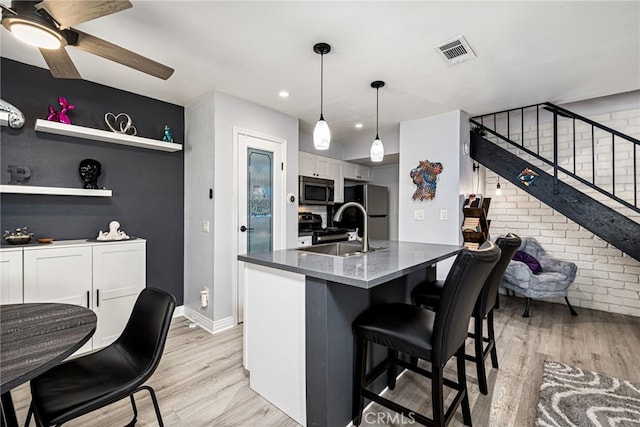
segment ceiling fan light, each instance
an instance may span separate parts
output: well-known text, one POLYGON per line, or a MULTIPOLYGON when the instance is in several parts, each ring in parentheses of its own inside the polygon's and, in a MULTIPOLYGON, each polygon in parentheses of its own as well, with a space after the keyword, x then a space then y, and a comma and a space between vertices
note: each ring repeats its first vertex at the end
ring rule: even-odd
POLYGON ((327 123, 322 116, 316 124, 313 133, 313 138, 314 148, 317 150, 328 150, 330 145, 331 133, 329 127, 327 123))
POLYGON ((10 25, 10 29, 13 35, 21 41, 35 47, 52 50, 58 49, 63 45, 60 36, 47 29, 35 24, 23 22, 15 22, 10 25))
POLYGON ((370 151, 370 158, 372 162, 379 162, 383 161, 384 155, 384 147, 379 137, 376 137, 376 138, 372 143, 370 151))

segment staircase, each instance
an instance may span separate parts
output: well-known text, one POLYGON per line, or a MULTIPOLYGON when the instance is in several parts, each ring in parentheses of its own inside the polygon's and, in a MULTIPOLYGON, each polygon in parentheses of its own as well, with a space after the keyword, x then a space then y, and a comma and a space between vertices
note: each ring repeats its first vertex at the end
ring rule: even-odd
POLYGON ((548 102, 471 118, 471 158, 570 219, 640 262, 640 213, 639 196, 640 141, 548 102), (539 175, 533 184, 527 187, 517 177, 526 167, 539 175))

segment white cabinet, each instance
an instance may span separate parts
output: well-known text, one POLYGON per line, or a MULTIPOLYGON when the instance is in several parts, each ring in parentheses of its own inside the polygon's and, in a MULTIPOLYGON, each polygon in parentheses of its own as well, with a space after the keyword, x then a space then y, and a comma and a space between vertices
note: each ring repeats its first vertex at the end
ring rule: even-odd
POLYGON ((344 162, 342 167, 343 171, 343 178, 348 180, 365 181, 370 181, 370 168, 367 166, 356 164, 354 163, 344 162))
POLYGON ((312 246, 312 236, 308 235, 310 236, 299 236, 298 239, 298 247, 312 246))
POLYGON ((106 346, 115 341, 123 330, 128 320, 138 295, 145 285, 146 281, 146 248, 144 243, 120 243, 111 242, 93 246, 93 272, 94 308, 99 320, 93 339, 94 348, 106 346))
POLYGON ((344 187, 343 166, 344 162, 339 160, 331 159, 331 164, 332 178, 334 181, 334 203, 344 203, 344 187))
POLYGON ((41 302, 51 302, 66 303, 85 306, 94 310, 98 318, 95 335, 78 353, 107 346, 118 337, 126 325, 139 292, 146 286, 146 241, 141 238, 126 242, 105 242, 65 241, 57 242, 50 246, 23 247, 24 272, 23 287, 24 303, 41 302))
POLYGON ((23 254, 21 248, 4 248, 0 250, 0 304, 8 304, 23 303, 23 254))
POLYGON ((332 179, 331 172, 331 159, 326 157, 313 155, 313 154, 303 152, 299 152, 299 162, 298 167, 299 171, 299 175, 315 177, 328 179, 332 179))

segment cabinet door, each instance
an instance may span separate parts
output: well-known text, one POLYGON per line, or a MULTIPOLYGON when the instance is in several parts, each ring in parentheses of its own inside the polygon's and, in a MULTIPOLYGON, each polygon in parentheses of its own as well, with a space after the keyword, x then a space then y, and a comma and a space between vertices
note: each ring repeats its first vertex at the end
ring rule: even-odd
POLYGON ((316 160, 316 156, 308 153, 303 152, 299 152, 299 160, 298 169, 299 175, 315 177, 316 175, 316 165, 315 167, 316 160))
POLYGON ((331 159, 326 157, 316 156, 316 160, 315 164, 316 168, 316 176, 320 178, 328 179, 332 179, 331 168, 331 159))
POLYGON ((0 252, 0 304, 10 304, 23 303, 23 253, 22 249, 2 249, 0 252))
POLYGON ((331 160, 331 166, 332 178, 334 181, 334 203, 344 203, 344 179, 343 175, 342 166, 343 162, 338 160, 331 160))
POLYGON ((99 319, 96 331, 93 338, 94 349, 108 345, 118 338, 125 326, 130 316, 132 309, 140 291, 146 286, 146 244, 143 240, 139 242, 115 243, 110 242, 93 246, 93 285, 94 307, 99 319))
POLYGON ((362 165, 358 165, 358 174, 359 178, 358 179, 365 181, 369 181, 370 179, 370 167, 362 165))
POLYGON ((344 162, 342 166, 343 176, 344 179, 355 180, 357 180, 357 165, 353 163, 344 162))
POLYGON ((67 303, 92 308, 91 293, 92 274, 91 267, 91 246, 80 246, 78 247, 65 247, 41 249, 24 249, 24 303, 46 302, 67 303))

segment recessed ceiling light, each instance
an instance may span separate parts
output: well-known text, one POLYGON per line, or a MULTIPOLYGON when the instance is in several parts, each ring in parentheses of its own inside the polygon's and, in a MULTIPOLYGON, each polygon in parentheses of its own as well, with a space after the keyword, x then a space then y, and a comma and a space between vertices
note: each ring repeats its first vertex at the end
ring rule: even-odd
POLYGON ((281 90, 278 94, 280 98, 287 98, 291 95, 290 92, 289 92, 285 90, 281 90))
POLYGON ((357 123, 353 126, 355 126, 355 128, 359 129, 363 128, 363 124, 361 123, 357 123))

